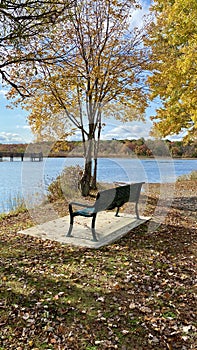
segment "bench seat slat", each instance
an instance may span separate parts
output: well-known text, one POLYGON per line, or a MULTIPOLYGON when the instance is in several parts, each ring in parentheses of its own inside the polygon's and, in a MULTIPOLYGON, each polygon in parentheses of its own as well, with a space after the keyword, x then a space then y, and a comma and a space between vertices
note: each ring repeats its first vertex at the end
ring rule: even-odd
POLYGON ((74 214, 74 216, 78 216, 91 217, 94 215, 92 214, 96 212, 95 211, 94 207, 92 208, 85 208, 81 210, 76 211, 72 214, 74 214))

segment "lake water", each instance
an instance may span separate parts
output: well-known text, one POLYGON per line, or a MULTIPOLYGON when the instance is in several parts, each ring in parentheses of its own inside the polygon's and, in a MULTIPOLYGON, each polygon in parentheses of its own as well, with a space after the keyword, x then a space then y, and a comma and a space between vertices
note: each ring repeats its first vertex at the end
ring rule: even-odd
MULTIPOLYGON (((8 212, 14 204, 15 199, 19 196, 31 198, 32 202, 40 200, 47 192, 46 190, 51 181, 57 177, 65 166, 76 165, 83 166, 83 158, 47 158, 42 161, 44 162, 16 161, 12 162, 6 161, 0 163, 0 212, 8 212)), ((167 159, 137 159, 113 158, 109 159, 105 158, 98 159, 98 181, 103 182, 139 182, 144 181, 150 183, 161 183, 174 182, 178 176, 189 173, 194 170, 197 170, 197 159, 192 159, 184 160, 180 159, 172 160, 171 158, 167 159)))

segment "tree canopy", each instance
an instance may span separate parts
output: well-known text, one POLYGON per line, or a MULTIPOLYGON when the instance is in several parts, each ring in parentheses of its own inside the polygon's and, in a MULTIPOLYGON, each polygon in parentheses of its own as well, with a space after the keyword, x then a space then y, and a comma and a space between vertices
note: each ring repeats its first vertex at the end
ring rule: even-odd
POLYGON ((155 0, 151 10, 155 14, 154 19, 149 27, 146 44, 151 47, 149 69, 151 73, 148 78, 148 82, 151 90, 151 99, 160 98, 163 105, 157 109, 157 114, 153 118, 154 122, 154 131, 165 137, 165 136, 187 132, 186 138, 194 140, 197 136, 197 47, 197 4, 196 0, 155 0))
POLYGON ((16 68, 18 77, 20 74, 20 65, 30 61, 50 60, 52 57, 41 57, 39 50, 27 45, 27 41, 31 38, 33 38, 44 30, 50 30, 51 26, 57 21, 62 19, 65 14, 65 10, 71 5, 71 0, 69 3, 62 0, 24 0, 26 1, 18 0, 0 0, 0 74, 4 83, 10 85, 14 88, 23 96, 28 95, 28 91, 22 81, 18 84, 12 78, 10 70, 14 67, 16 68))
MULTIPOLYGON (((50 53, 51 57, 58 58, 53 63, 43 62, 37 68, 37 74, 32 78, 31 66, 24 65, 24 74, 21 78, 32 92, 32 98, 23 101, 23 106, 30 109, 31 113, 29 120, 37 132, 47 132, 47 119, 51 125, 51 116, 63 114, 77 127, 83 128, 81 116, 85 116, 88 122, 94 123, 101 109, 107 114, 112 114, 124 121, 129 119, 142 117, 146 106, 146 98, 144 92, 143 77, 143 66, 146 59, 140 46, 142 39, 142 34, 129 28, 132 11, 137 6, 134 0, 125 2, 104 0, 90 1, 77 1, 69 13, 69 20, 56 24, 46 35, 46 40, 42 42, 42 54, 50 53)), ((34 38, 34 47, 40 46, 39 35, 36 42, 34 38)), ((15 74, 13 69, 13 79, 15 74)))
MULTIPOLYGON (((135 9, 139 6, 135 0, 124 1, 120 0, 97 0, 93 1, 79 0, 69 9, 67 21, 58 21, 46 34, 45 39, 41 41, 39 34, 29 41, 29 45, 40 50, 40 55, 55 57, 53 62, 43 61, 33 67, 37 74, 33 73, 30 63, 25 65, 19 80, 15 73, 16 67, 12 72, 12 78, 20 84, 20 79, 26 82, 26 87, 32 92, 32 97, 22 101, 24 108, 30 109, 29 121, 35 133, 42 137, 64 137, 66 131, 72 127, 80 130, 84 146, 84 154, 88 167, 91 163, 91 157, 96 158, 96 153, 98 149, 95 139, 99 140, 102 127, 102 117, 110 115, 125 121, 142 118, 146 107, 146 96, 144 86, 145 75, 144 70, 146 59, 142 44, 143 29, 140 31, 131 27, 131 20, 135 9)), ((91 170, 89 166, 87 174, 91 175, 91 170)), ((90 176, 86 182, 90 183, 90 176)))

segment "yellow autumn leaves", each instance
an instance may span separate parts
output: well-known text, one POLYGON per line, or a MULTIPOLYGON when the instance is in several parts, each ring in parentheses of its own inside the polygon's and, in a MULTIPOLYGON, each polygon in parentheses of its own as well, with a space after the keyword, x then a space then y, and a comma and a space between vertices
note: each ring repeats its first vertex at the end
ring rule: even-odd
POLYGON ((197 135, 197 41, 197 4, 196 0, 176 0, 172 1, 160 0, 156 0, 152 9, 156 15, 156 20, 149 28, 148 32, 149 36, 146 45, 150 45, 152 50, 151 54, 149 67, 152 73, 148 80, 151 91, 151 98, 160 97, 163 103, 162 107, 158 108, 156 116, 152 118, 155 122, 155 133, 159 132, 160 136, 166 136, 186 131, 186 139, 196 139, 197 135))

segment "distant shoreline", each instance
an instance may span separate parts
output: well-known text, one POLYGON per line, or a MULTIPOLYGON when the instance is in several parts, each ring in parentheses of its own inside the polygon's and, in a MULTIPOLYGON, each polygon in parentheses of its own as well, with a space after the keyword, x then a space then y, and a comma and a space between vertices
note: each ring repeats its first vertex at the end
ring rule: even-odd
MULTIPOLYGON (((97 159, 102 158, 114 158, 137 159, 144 159, 144 160, 148 159, 152 160, 157 159, 170 159, 177 160, 175 159, 186 160, 197 160, 197 157, 180 157, 162 156, 142 156, 132 155, 134 156, 128 155, 117 155, 113 154, 105 155, 102 154, 97 157, 97 159)), ((73 154, 59 155, 52 154, 52 155, 44 156, 44 158, 84 158, 84 156, 80 154, 73 154)))
MULTIPOLYGON (((113 158, 117 157, 126 158, 136 158, 149 159, 170 157, 176 159, 197 159, 197 142, 194 141, 186 144, 182 141, 156 140, 147 140, 140 138, 141 139, 123 140, 100 140, 99 147, 99 158, 113 158)), ((41 153, 45 156, 55 158, 60 158, 65 157, 70 158, 83 157, 84 149, 82 141, 44 141, 40 142, 36 142, 27 144, 0 144, 0 154, 6 153, 13 154, 41 153)))

